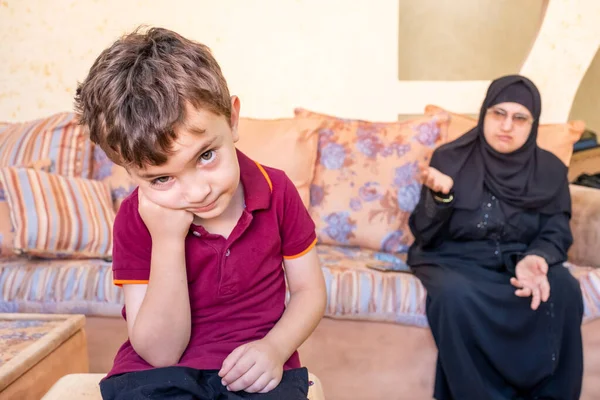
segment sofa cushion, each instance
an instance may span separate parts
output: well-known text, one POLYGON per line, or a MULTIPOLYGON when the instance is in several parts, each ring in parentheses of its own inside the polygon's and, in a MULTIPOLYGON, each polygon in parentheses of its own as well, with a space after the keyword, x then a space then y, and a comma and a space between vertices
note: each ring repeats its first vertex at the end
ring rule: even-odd
POLYGON ((327 244, 357 246, 390 252, 405 252, 412 239, 407 223, 410 214, 418 201, 420 191, 417 164, 428 160, 434 148, 445 140, 448 120, 438 116, 417 118, 409 121, 382 123, 342 119, 298 109, 295 115, 319 121, 319 150, 315 175, 311 189, 311 215, 316 224, 319 242, 327 244))
MULTIPOLYGON (((16 166, 36 168, 41 168, 47 171, 63 175, 88 178, 91 172, 91 144, 78 124, 74 113, 61 113, 33 121, 18 123, 0 122, 0 167, 16 166)), ((0 259, 6 259, 14 256, 14 230, 9 215, 9 209, 5 196, 5 191, 0 182, 0 259)))
MULTIPOLYGON (((308 207, 310 185, 313 179, 317 152, 318 137, 316 130, 319 122, 312 119, 276 119, 272 120, 260 119, 240 118, 238 130, 240 138, 236 145, 246 155, 264 165, 283 170, 293 182, 299 193, 304 204, 308 207)), ((99 146, 94 146, 94 164, 92 178, 106 182, 110 185, 116 211, 124 198, 128 196, 135 187, 129 175, 123 167, 113 164, 99 146)))
POLYGON ((16 260, 4 261, 0 262, 0 312, 78 314, 112 316, 120 316, 124 300, 122 290, 112 284, 112 270, 110 262, 99 260, 29 260, 22 257, 16 260))
MULTIPOLYGON (((573 145, 579 140, 585 129, 585 122, 576 120, 563 124, 540 124, 538 131, 538 143, 539 147, 555 154, 565 165, 569 165, 573 151, 573 145)), ((425 109, 425 115, 448 115, 450 120, 448 130, 448 140, 451 141, 461 136, 477 125, 477 119, 469 116, 450 112, 440 107, 433 105, 428 105, 425 109)))
MULTIPOLYGON (((4 260, 17 257, 17 253, 15 252, 14 243, 15 231, 11 221, 9 205, 6 198, 6 194, 0 178, 0 260, 4 260)), ((51 161, 49 160, 39 160, 25 167, 36 169, 49 167, 51 161)))
POLYGON ((77 258, 112 257, 112 227, 115 215, 112 207, 108 186, 100 182, 78 178, 70 178, 31 169, 10 167, 0 169, 0 180, 4 186, 9 205, 12 224, 15 230, 14 245, 15 250, 21 253, 38 257, 55 258, 77 258))
POLYGON ((600 244, 600 190, 593 188, 576 185, 570 185, 570 191, 572 202, 572 217, 570 222, 574 240, 573 244, 570 248, 568 253, 569 259, 575 263, 582 265, 587 265, 600 268, 600 251, 598 251, 600 244))
POLYGON ((396 264, 396 269, 408 271, 405 261, 401 258, 388 253, 382 253, 365 249, 317 244, 317 250, 326 281, 328 300, 325 314, 329 317, 344 319, 369 320, 385 322, 391 322, 421 326, 427 326, 424 304, 426 292, 419 280, 411 272, 381 272, 372 266, 387 268, 391 264, 396 264))
MULTIPOLYGON (((428 325, 425 312, 426 291, 420 281, 410 272, 385 272, 372 268, 372 266, 385 267, 394 259, 398 270, 410 271, 401 257, 357 248, 340 247, 318 244, 317 249, 326 281, 328 301, 325 316, 341 319, 365 320, 385 322, 391 322, 424 327, 428 325)), ((580 282, 584 301, 584 322, 600 317, 600 269, 579 266, 569 263, 564 264, 580 282)))
POLYGON ((0 167, 19 166, 28 166, 41 160, 49 160, 47 167, 48 172, 70 177, 76 177, 89 178, 91 174, 92 144, 79 124, 74 113, 64 112, 33 121, 0 125, 0 167))
POLYGON ((3 186, 0 181, 0 260, 16 257, 14 250, 14 229, 10 217, 10 209, 7 201, 6 200, 6 195, 3 186))

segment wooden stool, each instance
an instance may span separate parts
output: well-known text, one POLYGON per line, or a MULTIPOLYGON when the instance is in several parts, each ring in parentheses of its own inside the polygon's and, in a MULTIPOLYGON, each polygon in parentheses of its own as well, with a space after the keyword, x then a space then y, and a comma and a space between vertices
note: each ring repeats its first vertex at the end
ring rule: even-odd
MULTIPOLYGON (((65 376, 58 380, 44 396, 41 400, 101 400, 101 396, 99 386, 99 382, 106 374, 71 374, 65 376)), ((318 378, 312 374, 309 374, 309 391, 308 396, 309 400, 325 400, 325 398, 321 384, 318 378)))

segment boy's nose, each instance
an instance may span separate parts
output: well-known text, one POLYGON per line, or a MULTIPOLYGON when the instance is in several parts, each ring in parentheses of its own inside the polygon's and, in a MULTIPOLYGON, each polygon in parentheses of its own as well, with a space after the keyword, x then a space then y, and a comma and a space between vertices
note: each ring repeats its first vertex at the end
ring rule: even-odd
POLYGON ((196 205, 203 205, 205 202, 211 191, 210 185, 208 183, 192 182, 194 183, 189 183, 185 189, 185 197, 188 203, 196 205))

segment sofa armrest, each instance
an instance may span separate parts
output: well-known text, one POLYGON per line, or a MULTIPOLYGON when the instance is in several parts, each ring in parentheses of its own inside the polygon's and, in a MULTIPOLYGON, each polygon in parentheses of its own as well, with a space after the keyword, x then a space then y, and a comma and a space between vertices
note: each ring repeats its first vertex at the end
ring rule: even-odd
POLYGON ((572 201, 572 212, 571 227, 574 239, 574 243, 569 252, 569 260, 575 264, 600 268, 600 190, 598 189, 575 185, 570 185, 570 189, 572 201))

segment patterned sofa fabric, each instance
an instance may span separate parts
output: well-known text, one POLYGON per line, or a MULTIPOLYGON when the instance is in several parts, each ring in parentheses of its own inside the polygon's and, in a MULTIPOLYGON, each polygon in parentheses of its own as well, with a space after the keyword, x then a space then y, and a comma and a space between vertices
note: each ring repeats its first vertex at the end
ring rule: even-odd
POLYGON ((427 326, 424 304, 426 293, 422 285, 410 272, 404 260, 389 253, 377 252, 365 249, 333 246, 317 244, 317 249, 326 281, 328 300, 325 316, 342 319, 367 320, 391 322, 420 326, 427 326), (378 269, 384 267, 406 272, 383 272, 378 269))
MULTIPOLYGON (((326 316, 340 319, 369 320, 399 323, 408 325, 427 326, 425 310, 426 291, 418 279, 411 272, 383 272, 372 267, 390 262, 395 256, 385 253, 380 253, 362 249, 317 245, 319 255, 326 280, 328 295, 326 316)), ((584 267, 566 263, 565 265, 580 282, 584 301, 584 321, 600 317, 600 268, 584 267)), ((396 264, 407 266, 401 258, 396 258, 396 264)))
MULTIPOLYGON (((409 270, 403 258, 391 254, 357 248, 341 247, 318 244, 317 249, 326 281, 328 298, 326 316, 331 318, 387 322, 426 327, 425 305, 426 291, 419 281, 409 270)), ((82 313, 91 316, 120 316, 124 300, 122 290, 112 284, 111 263, 100 260, 60 260, 46 261, 21 258, 15 261, 0 261, 0 312, 82 313)), ((600 317, 600 269, 576 266, 568 263, 566 265, 580 282, 584 300, 584 321, 600 317)))
POLYGON ((22 257, 16 260, 0 261, 0 313, 17 312, 70 314, 75 313, 91 315, 116 316, 120 315, 124 299, 122 290, 112 284, 112 270, 110 262, 95 259, 89 260, 35 260, 22 257))

